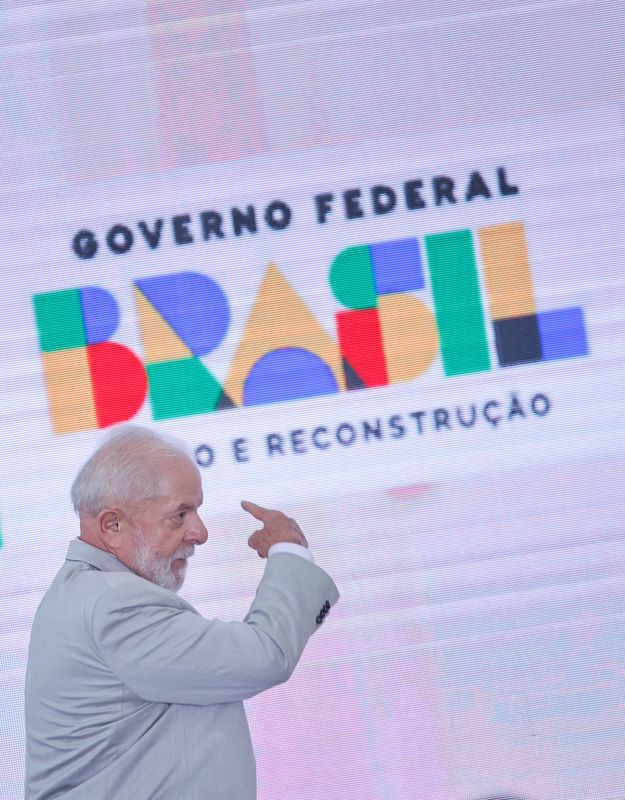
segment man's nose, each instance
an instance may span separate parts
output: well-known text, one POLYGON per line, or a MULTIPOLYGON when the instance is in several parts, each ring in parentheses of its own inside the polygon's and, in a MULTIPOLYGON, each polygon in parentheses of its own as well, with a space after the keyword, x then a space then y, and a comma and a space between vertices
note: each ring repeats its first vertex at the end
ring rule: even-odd
POLYGON ((192 529, 190 532, 192 538, 199 544, 204 544, 207 540, 208 535, 206 526, 204 524, 201 518, 197 515, 192 529))

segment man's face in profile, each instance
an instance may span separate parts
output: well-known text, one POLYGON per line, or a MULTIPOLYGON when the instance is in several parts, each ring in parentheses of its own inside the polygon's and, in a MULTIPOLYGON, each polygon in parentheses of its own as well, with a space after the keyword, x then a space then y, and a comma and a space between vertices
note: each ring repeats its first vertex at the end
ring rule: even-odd
POLYGON ((158 496, 139 501, 132 507, 130 537, 132 541, 127 542, 123 560, 134 571, 146 579, 162 587, 175 592, 180 589, 184 581, 188 558, 194 554, 195 544, 203 544, 207 538, 207 530, 197 512, 203 501, 200 473, 191 461, 182 457, 172 457, 159 464, 160 487, 158 496))

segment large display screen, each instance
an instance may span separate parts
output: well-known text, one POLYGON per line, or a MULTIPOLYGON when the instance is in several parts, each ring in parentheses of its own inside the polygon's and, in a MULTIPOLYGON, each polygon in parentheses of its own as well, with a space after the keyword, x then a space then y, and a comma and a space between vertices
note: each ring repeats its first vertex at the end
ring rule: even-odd
POLYGON ((0 799, 24 796, 23 690, 30 625, 36 608, 79 530, 68 494, 75 473, 111 427, 131 420, 184 440, 203 475, 208 540, 190 564, 182 595, 207 617, 243 618, 265 565, 246 544, 255 524, 238 507, 242 498, 285 510, 302 524, 317 562, 333 576, 343 597, 312 639, 291 681, 245 702, 258 762, 259 800, 471 800, 505 794, 526 800, 614 800, 625 796, 625 184, 624 180, 625 6, 620 2, 353 0, 98 0, 57 3, 7 0, 0 11, 0 603, 0 799))

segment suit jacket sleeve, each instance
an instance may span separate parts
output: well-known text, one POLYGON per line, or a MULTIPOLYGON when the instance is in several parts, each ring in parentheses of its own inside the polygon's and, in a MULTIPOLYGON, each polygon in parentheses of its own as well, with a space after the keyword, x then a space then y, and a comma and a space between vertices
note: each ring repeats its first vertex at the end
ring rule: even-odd
POLYGON ((205 619, 178 596, 131 575, 117 573, 93 607, 92 628, 96 645, 103 659, 116 676, 141 698, 155 702, 207 705, 243 700, 288 679, 295 667, 309 638, 319 625, 320 609, 331 607, 340 596, 333 581, 320 567, 296 555, 278 552, 269 558, 249 612, 241 623, 205 619))

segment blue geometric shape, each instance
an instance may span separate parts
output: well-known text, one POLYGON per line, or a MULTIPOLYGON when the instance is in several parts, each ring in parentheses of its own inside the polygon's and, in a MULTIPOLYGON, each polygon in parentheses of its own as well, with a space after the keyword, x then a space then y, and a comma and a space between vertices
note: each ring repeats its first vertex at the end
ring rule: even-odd
POLYGON ((538 323, 542 345, 544 361, 555 360, 588 355, 589 349, 584 318, 584 311, 580 306, 538 313, 538 323))
POLYGON ((97 286, 80 287, 79 293, 87 344, 96 344, 108 341, 119 325, 120 314, 118 304, 110 293, 97 286))
POLYGON ((378 295, 423 289, 425 285, 421 255, 418 240, 414 238, 410 238, 374 244, 370 246, 376 291, 378 295))
POLYGON ((186 272, 159 276, 137 280, 135 284, 195 356, 207 355, 218 346, 228 330, 230 319, 230 310, 226 296, 218 284, 206 275, 193 272, 186 272))
POLYGON ((337 393, 338 387, 333 372, 324 361, 316 355, 306 350, 298 348, 282 348, 267 353, 258 360, 248 375, 243 389, 243 405, 248 406, 258 405, 337 393))
POLYGON ((543 360, 543 356, 537 318, 534 314, 524 316, 493 320, 496 347, 499 362, 502 367, 538 362, 543 360))

